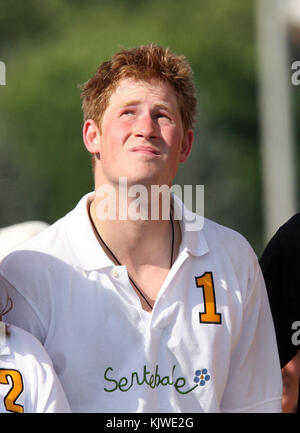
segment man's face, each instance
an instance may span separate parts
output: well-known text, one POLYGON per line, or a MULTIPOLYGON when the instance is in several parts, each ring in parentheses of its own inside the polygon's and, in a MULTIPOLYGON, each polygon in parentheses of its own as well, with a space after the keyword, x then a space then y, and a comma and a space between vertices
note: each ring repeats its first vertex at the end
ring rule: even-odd
POLYGON ((119 84, 115 92, 111 95, 108 106, 103 116, 101 126, 101 132, 99 136, 99 148, 100 158, 96 166, 96 175, 100 184, 117 184, 120 176, 127 177, 128 184, 160 185, 165 184, 171 186, 177 171, 179 162, 184 162, 188 157, 192 144, 193 134, 191 130, 184 133, 180 112, 175 92, 170 85, 157 80, 145 81, 138 81, 131 79, 123 79, 119 84))

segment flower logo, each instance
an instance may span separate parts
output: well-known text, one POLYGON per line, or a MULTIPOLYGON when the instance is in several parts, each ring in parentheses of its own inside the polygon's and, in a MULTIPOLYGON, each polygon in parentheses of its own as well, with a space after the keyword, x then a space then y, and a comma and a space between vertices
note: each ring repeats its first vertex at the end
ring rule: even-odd
POLYGON ((206 383, 206 382, 210 380, 210 376, 207 369, 204 369, 200 370, 196 370, 195 373, 194 382, 200 385, 200 386, 204 386, 206 383))

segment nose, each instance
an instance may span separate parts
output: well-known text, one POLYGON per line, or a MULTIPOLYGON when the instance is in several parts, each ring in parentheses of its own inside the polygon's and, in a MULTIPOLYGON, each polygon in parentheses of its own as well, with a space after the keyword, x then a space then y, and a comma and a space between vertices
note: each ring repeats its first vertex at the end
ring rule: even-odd
POLYGON ((148 140, 151 139, 155 138, 158 136, 157 125, 151 114, 152 113, 144 113, 144 114, 140 116, 135 125, 134 134, 137 137, 144 138, 148 140))

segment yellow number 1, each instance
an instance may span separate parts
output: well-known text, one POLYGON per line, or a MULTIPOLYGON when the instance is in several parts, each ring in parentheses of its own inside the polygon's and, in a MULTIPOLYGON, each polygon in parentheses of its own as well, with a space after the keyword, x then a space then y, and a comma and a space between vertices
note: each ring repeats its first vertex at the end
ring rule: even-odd
POLYGON ((214 287, 212 272, 206 272, 201 276, 195 278, 197 287, 202 287, 203 291, 204 303, 204 313, 199 313, 199 318, 201 323, 221 324, 221 314, 216 312, 216 303, 214 287))

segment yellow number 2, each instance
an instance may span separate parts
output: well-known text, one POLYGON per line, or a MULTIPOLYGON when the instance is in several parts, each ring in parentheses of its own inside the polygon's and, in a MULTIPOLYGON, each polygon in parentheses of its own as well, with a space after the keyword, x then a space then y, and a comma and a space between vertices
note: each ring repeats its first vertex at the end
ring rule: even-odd
POLYGON ((203 291, 204 303, 204 313, 199 313, 200 322, 202 323, 221 324, 221 314, 216 312, 216 303, 214 287, 212 272, 206 272, 201 276, 195 278, 197 287, 202 287, 203 291))
POLYGON ((22 405, 16 404, 15 402, 23 390, 23 383, 22 376, 19 371, 11 369, 0 369, 0 384, 11 385, 10 389, 6 395, 4 399, 4 404, 7 411, 12 412, 23 413, 24 409, 22 405), (10 378, 10 381, 7 379, 10 378))

